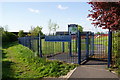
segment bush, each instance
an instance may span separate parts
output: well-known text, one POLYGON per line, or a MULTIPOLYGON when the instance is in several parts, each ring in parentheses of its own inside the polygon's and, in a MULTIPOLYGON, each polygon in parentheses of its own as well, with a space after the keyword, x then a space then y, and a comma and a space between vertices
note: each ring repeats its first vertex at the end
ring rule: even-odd
POLYGON ((6 43, 11 42, 17 41, 17 36, 13 33, 5 31, 2 33, 2 43, 5 43, 8 42, 6 43))
POLYGON ((120 72, 120 53, 119 55, 120 51, 120 31, 116 31, 118 32, 113 33, 113 44, 112 48, 114 49, 112 49, 113 55, 113 62, 115 63, 113 63, 115 67, 119 68, 118 69, 119 74, 120 72))

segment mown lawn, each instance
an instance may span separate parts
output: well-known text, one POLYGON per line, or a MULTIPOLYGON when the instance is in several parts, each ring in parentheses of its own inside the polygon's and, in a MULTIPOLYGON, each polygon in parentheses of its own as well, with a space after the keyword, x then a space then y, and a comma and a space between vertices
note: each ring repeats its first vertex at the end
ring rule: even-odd
POLYGON ((58 77, 64 75, 66 75, 70 70, 74 69, 77 65, 64 63, 57 61, 50 61, 44 58, 40 58, 34 55, 36 54, 28 48, 21 45, 15 42, 16 43, 11 43, 8 45, 6 45, 7 47, 3 49, 2 58, 3 58, 2 61, 2 70, 3 72, 2 77, 5 78, 35 78, 52 77, 58 77))

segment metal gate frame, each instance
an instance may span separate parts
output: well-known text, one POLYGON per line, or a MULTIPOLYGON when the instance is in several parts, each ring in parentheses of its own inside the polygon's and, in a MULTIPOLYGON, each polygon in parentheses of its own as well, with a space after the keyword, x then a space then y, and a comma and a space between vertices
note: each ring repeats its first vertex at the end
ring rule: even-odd
MULTIPOLYGON (((94 42, 94 33, 91 33, 87 32, 86 35, 86 46, 87 44, 86 49, 86 57, 87 55, 86 60, 89 60, 89 57, 94 55, 94 45, 95 47, 94 42), (90 47, 89 42, 89 35, 93 36, 92 37, 92 50, 90 54, 89 52, 89 45, 90 47)), ((107 59, 108 65, 108 69, 111 65, 112 61, 112 31, 109 30, 108 35, 108 42, 107 49, 108 49, 107 53, 108 57, 107 59)), ((82 61, 81 60, 82 55, 81 54, 81 36, 83 35, 79 30, 78 32, 78 37, 77 35, 78 41, 78 46, 77 44, 78 50, 78 64, 81 64, 82 61)))
POLYGON ((77 36, 78 42, 78 46, 77 44, 78 50, 78 64, 80 64, 84 61, 88 61, 90 59, 88 58, 94 55, 94 33, 90 32, 80 32, 79 30, 77 35, 79 36, 77 36), (82 41, 80 40, 82 40, 81 36, 85 36, 85 46, 86 44, 85 49, 86 53, 83 53, 86 55, 84 56, 81 51, 82 51, 81 47, 82 45, 81 46, 82 41), (93 41, 90 41, 90 37, 92 40, 93 41), (81 58, 84 57, 84 59, 81 58))

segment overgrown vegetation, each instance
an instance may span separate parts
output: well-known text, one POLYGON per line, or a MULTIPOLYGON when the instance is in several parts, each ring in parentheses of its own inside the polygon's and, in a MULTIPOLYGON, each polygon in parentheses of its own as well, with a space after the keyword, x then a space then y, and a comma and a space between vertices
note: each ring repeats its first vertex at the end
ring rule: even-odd
POLYGON ((10 32, 4 31, 2 34, 2 43, 11 42, 17 41, 17 36, 14 34, 10 32))
POLYGON ((30 49, 19 44, 15 42, 13 43, 12 43, 8 45, 7 46, 7 47, 3 49, 3 54, 2 58, 3 66, 2 64, 3 70, 3 78, 34 78, 51 77, 58 77, 62 75, 66 75, 70 70, 75 68, 78 65, 69 64, 56 61, 50 61, 44 58, 35 57, 35 53, 30 50, 30 49))
POLYGON ((10 32, 4 30, 4 28, 0 26, 0 37, 2 37, 2 42, 3 46, 4 44, 9 42, 13 42, 17 40, 17 36, 14 34, 10 32))
POLYGON ((112 64, 115 64, 111 66, 117 68, 117 71, 120 75, 120 31, 116 31, 118 32, 113 33, 113 47, 112 45, 113 50, 112 48, 113 54, 113 59, 114 63, 112 64))

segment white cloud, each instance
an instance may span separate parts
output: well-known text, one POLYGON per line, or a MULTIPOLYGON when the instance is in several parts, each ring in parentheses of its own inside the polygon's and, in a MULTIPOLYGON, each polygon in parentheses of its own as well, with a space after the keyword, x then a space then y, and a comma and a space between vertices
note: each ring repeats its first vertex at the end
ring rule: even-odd
POLYGON ((28 8, 29 11, 35 13, 39 13, 41 11, 33 9, 32 8, 28 8))
POLYGON ((63 10, 65 10, 69 8, 61 5, 58 5, 57 8, 63 10))

